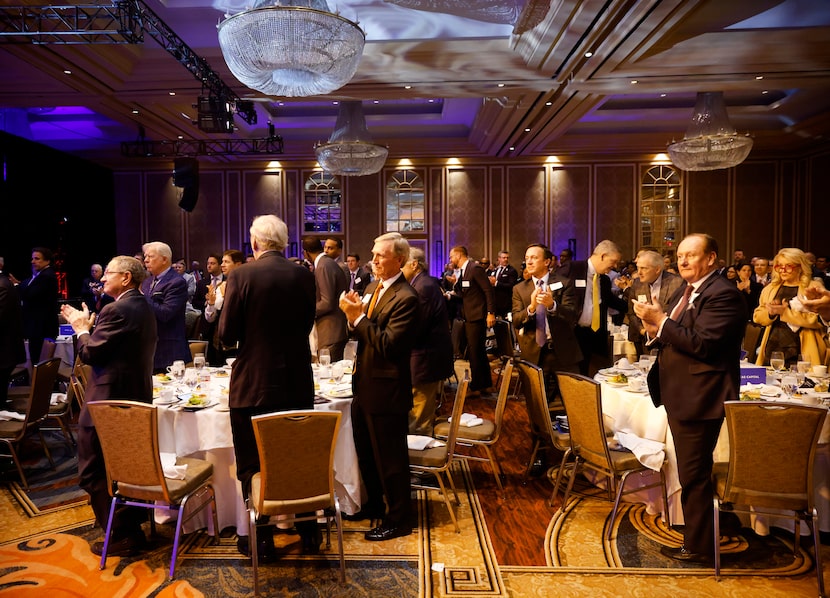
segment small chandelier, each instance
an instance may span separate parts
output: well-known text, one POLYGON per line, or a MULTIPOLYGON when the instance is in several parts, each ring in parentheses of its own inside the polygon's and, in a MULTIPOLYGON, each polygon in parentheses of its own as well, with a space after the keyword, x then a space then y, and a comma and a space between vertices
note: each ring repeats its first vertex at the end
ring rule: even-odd
POLYGON ((680 169, 688 171, 702 171, 728 168, 738 165, 746 159, 753 145, 753 140, 748 136, 738 135, 728 118, 722 92, 698 92, 697 98, 691 122, 682 141, 669 144, 668 150, 672 163, 680 169))
POLYGON ((365 34, 357 24, 329 11, 326 0, 256 0, 254 7, 229 17, 218 25, 219 42, 225 61, 235 77, 246 86, 268 95, 295 97, 324 95, 340 88, 352 79, 358 67, 365 43, 365 34))
POLYGON ((315 145, 316 160, 324 170, 330 174, 350 176, 362 176, 376 173, 383 167, 388 155, 388 148, 373 143, 367 128, 361 101, 344 101, 340 103, 336 124, 328 143, 315 145))

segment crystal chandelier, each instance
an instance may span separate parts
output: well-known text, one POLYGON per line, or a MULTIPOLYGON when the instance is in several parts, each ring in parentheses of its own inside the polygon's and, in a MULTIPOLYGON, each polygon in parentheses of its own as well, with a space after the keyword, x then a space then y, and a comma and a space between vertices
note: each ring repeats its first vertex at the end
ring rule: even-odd
POLYGON ((218 37, 224 58, 233 75, 246 86, 268 95, 299 97, 327 94, 345 85, 355 74, 364 48, 365 34, 356 23, 329 11, 326 0, 257 0, 252 8, 229 17, 218 25, 218 37))
POLYGON ((746 159, 753 145, 753 140, 748 136, 738 135, 728 118, 722 92, 698 92, 697 98, 691 122, 682 141, 671 143, 668 147, 669 155, 673 164, 682 170, 693 171, 702 171, 728 168, 738 165, 746 159))
POLYGON ((388 151, 386 147, 373 143, 367 128, 361 102, 357 101, 341 101, 335 128, 327 143, 315 146, 317 161, 326 172, 337 175, 358 176, 373 174, 379 171, 387 159, 388 151))

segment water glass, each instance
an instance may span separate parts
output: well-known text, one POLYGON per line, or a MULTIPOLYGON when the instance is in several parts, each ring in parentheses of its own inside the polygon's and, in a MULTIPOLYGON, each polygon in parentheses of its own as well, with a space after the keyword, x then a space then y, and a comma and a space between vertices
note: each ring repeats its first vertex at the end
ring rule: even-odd
POLYGON ((187 368, 184 373, 184 381, 187 386, 193 391, 199 382, 199 375, 198 371, 193 368, 187 368))
POLYGON ((356 358, 358 343, 358 341, 354 340, 349 340, 344 349, 344 359, 349 361, 354 362, 356 358))
POLYGON ((323 379, 330 377, 330 370, 331 360, 330 351, 327 349, 320 349, 318 352, 318 361, 320 368, 320 378, 323 379))
POLYGON ((185 362, 182 360, 175 360, 172 365, 167 367, 167 370, 170 374, 177 382, 181 382, 184 377, 185 373, 185 362))
POLYGON ((795 375, 787 374, 782 377, 781 382, 781 387, 784 391, 789 399, 792 399, 794 395, 799 387, 798 379, 795 375))
POLYGON ((331 366, 331 374, 336 383, 342 382, 344 375, 345 371, 343 362, 337 362, 331 366))
POLYGON ((202 353, 197 353, 194 357, 193 361, 193 365, 196 370, 202 370, 205 366, 205 355, 202 353))
POLYGON ((773 351, 770 356, 770 365, 774 370, 779 371, 783 371, 785 363, 784 353, 779 351, 773 351))
POLYGON ((797 363, 797 371, 801 374, 806 374, 810 372, 812 364, 808 357, 804 355, 799 355, 799 359, 797 363))

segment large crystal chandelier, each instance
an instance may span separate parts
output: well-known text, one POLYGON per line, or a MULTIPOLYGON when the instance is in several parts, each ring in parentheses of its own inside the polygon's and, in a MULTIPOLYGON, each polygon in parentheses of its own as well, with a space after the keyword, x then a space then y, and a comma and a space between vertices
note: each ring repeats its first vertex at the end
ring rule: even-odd
POLYGON ((722 92, 698 92, 697 98, 691 122, 682 141, 671 143, 668 147, 669 155, 673 164, 682 170, 693 171, 701 171, 728 168, 738 165, 746 159, 753 145, 753 140, 747 136, 738 135, 728 118, 722 92))
POLYGON ((364 48, 365 34, 356 23, 330 12, 326 0, 256 0, 252 8, 229 17, 218 25, 220 46, 227 65, 238 80, 248 87, 269 95, 299 97, 327 94, 345 85, 355 74, 364 48))
POLYGON ((361 101, 341 101, 335 128, 327 143, 315 146, 317 161, 326 172, 337 175, 358 176, 373 174, 379 171, 384 164, 388 155, 388 148, 374 144, 366 126, 361 101))

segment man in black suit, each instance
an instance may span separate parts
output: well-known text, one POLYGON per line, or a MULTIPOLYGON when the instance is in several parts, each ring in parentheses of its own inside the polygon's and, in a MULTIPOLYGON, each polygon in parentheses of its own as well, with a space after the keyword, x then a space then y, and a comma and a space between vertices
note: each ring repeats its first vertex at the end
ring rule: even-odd
POLYGON ((611 281, 608 274, 621 258, 621 251, 615 243, 609 240, 603 240, 597 245, 589 259, 584 261, 569 260, 555 272, 560 276, 569 279, 573 282, 576 294, 578 315, 575 331, 583 356, 579 370, 584 375, 593 375, 600 368, 607 367, 610 363, 607 317, 608 309, 613 308, 623 315, 627 310, 627 301, 612 292, 611 281), (599 312, 594 306, 598 302, 599 312), (597 290, 600 294, 597 300, 597 290))
POLYGON ((714 549, 712 467, 714 450, 724 417, 724 401, 737 399, 740 379, 739 365, 741 345, 747 319, 745 305, 735 284, 714 273, 717 267, 717 242, 707 234, 691 234, 680 242, 677 253, 679 273, 687 283, 676 292, 668 307, 668 316, 659 303, 633 302, 635 313, 642 321, 649 338, 648 345, 659 348, 657 364, 649 373, 649 389, 656 404, 664 403, 675 446, 685 525, 683 546, 679 548, 663 547, 660 552, 677 560, 707 563, 713 562, 714 549))
POLYGON ((321 349, 329 349, 332 364, 343 359, 343 351, 348 338, 348 331, 346 319, 338 306, 339 296, 348 290, 349 280, 344 271, 332 257, 326 253, 319 238, 308 236, 302 239, 303 256, 313 264, 316 287, 316 307, 315 328, 318 354, 321 349))
POLYGON ((505 318, 512 308, 513 287, 518 281, 519 275, 515 268, 509 264, 509 253, 503 250, 498 253, 498 263, 489 277, 490 283, 494 286, 496 315, 500 317, 505 318))
POLYGON ((359 345, 353 382, 355 396, 352 406, 353 433, 361 474, 368 497, 360 512, 352 517, 359 519, 384 517, 382 524, 365 533, 365 540, 382 541, 411 534, 411 498, 407 439, 408 427, 408 414, 413 405, 410 363, 411 350, 419 329, 418 296, 405 278, 401 269, 408 259, 410 249, 407 241, 398 233, 388 233, 375 239, 372 251, 375 280, 367 289, 365 306, 357 292, 351 291, 341 298, 339 304, 359 345), (387 507, 384 511, 384 495, 387 507))
POLYGON ((467 248, 463 246, 455 246, 450 252, 450 263, 461 271, 454 285, 454 293, 461 297, 468 356, 471 372, 470 397, 481 391, 486 393, 492 390, 492 377, 486 350, 486 330, 495 324, 495 294, 483 268, 469 259, 467 248))
MULTIPOLYGON (((105 293, 116 299, 101 310, 96 321, 86 306, 80 311, 67 304, 63 305, 61 313, 77 335, 78 353, 81 360, 92 367, 92 373, 86 389, 86 402, 113 399, 127 399, 149 403, 152 401, 152 380, 153 358, 157 337, 156 318, 150 306, 138 289, 147 274, 142 263, 131 256, 117 256, 110 261, 102 278, 105 293)), ((98 524, 105 530, 111 504, 103 455, 94 425, 88 410, 84 406, 79 417, 78 440, 78 464, 80 485, 90 496, 90 502, 98 524)), ((108 552, 109 556, 122 556, 135 553, 145 545, 146 540, 140 525, 146 518, 147 510, 134 507, 123 507, 115 513, 108 552)), ((93 553, 101 555, 103 547, 103 541, 92 545, 93 553)))
POLYGON ((366 288, 372 279, 370 268, 365 268, 360 265, 360 256, 355 253, 349 253, 346 258, 347 273, 349 284, 349 290, 353 290, 362 296, 366 288))
POLYGON ((409 434, 433 436, 437 398, 442 391, 445 381, 453 372, 453 353, 446 302, 439 284, 429 273, 423 249, 412 248, 408 259, 403 268, 404 276, 418 295, 420 324, 412 351, 410 360, 412 373, 413 397, 413 406, 409 414, 409 434))
POLYGON ((28 339, 28 349, 32 364, 39 361, 44 338, 55 338, 58 332, 58 287, 57 278, 51 264, 53 257, 51 250, 45 247, 34 247, 31 254, 32 276, 22 282, 17 281, 14 277, 10 276, 11 282, 17 285, 23 315, 24 337, 28 339))
POLYGON ((209 321, 206 315, 207 299, 209 292, 215 293, 217 288, 225 279, 221 269, 222 256, 215 254, 210 254, 206 262, 206 275, 201 277, 197 282, 192 304, 194 308, 202 313, 199 319, 199 338, 208 341, 208 345, 206 359, 211 366, 224 366, 224 356, 221 351, 217 350, 213 343, 218 323, 218 318, 209 321))
MULTIPOLYGON (((252 477, 261 470, 251 417, 259 414, 297 409, 313 409, 314 389, 309 338, 314 321, 315 305, 314 275, 305 268, 286 259, 283 253, 288 241, 287 225, 273 214, 254 217, 250 230, 251 246, 256 260, 232 269, 227 278, 218 331, 221 342, 227 346, 239 345, 237 360, 233 364, 230 385, 229 404, 238 478, 245 498, 250 495, 252 477)), ((304 553, 319 552, 320 537, 316 521, 297 522, 304 553)), ((275 557, 272 526, 259 537, 258 553, 269 561, 275 557)), ((250 550, 247 536, 240 535, 237 545, 240 552, 249 556, 250 550)))
POLYGON ((17 365, 25 362, 26 358, 23 331, 23 322, 19 296, 7 275, 0 270, 0 409, 6 408, 8 386, 12 372, 17 365))

